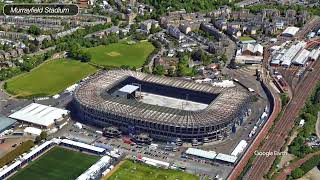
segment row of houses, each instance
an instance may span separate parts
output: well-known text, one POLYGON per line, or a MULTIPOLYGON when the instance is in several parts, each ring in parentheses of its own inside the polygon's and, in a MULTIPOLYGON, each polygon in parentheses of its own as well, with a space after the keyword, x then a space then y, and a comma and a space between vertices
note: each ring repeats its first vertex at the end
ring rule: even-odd
POLYGON ((10 60, 18 57, 24 54, 24 50, 20 48, 19 49, 15 49, 11 50, 8 52, 6 52, 2 50, 0 50, 0 62, 3 61, 10 60))
POLYGON ((251 13, 249 9, 242 9, 242 10, 229 13, 225 13, 223 16, 215 17, 214 24, 219 30, 223 31, 227 31, 228 34, 236 36, 240 36, 244 33, 246 34, 255 35, 259 30, 264 33, 268 35, 274 34, 283 29, 287 26, 292 26, 299 23, 305 23, 310 17, 309 13, 304 11, 299 14, 295 10, 290 10, 286 11, 285 15, 282 16, 279 10, 273 9, 265 9, 260 12, 256 14, 251 13))
POLYGON ((9 39, 14 39, 29 40, 34 40, 34 37, 30 35, 23 33, 14 32, 0 31, 0 38, 9 39))
POLYGON ((159 22, 162 27, 167 28, 171 25, 172 26, 178 27, 182 25, 186 28, 190 28, 192 30, 199 29, 201 23, 205 23, 210 22, 211 19, 203 14, 199 13, 186 13, 185 9, 181 11, 177 11, 168 13, 167 16, 164 16, 160 18, 159 22))

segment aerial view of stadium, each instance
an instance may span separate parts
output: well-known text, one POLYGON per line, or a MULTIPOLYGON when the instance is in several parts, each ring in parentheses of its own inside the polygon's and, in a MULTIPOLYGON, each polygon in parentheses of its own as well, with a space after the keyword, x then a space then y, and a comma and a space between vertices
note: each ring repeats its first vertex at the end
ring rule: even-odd
POLYGON ((241 124, 241 122, 248 112, 248 107, 250 100, 250 96, 247 90, 239 86, 228 88, 215 87, 211 85, 200 84, 184 80, 157 76, 143 73, 124 70, 115 70, 101 73, 79 87, 74 94, 74 103, 75 109, 81 120, 94 125, 103 127, 114 126, 119 129, 122 133, 129 134, 134 134, 147 133, 151 138, 161 140, 174 140, 178 138, 184 141, 190 142, 194 140, 201 141, 213 141, 228 135, 228 133, 235 124, 241 124))
POLYGON ((211 180, 320 179, 320 0, 294 1, 224 0, 4 0, 0 1, 0 180, 141 180, 211 180))

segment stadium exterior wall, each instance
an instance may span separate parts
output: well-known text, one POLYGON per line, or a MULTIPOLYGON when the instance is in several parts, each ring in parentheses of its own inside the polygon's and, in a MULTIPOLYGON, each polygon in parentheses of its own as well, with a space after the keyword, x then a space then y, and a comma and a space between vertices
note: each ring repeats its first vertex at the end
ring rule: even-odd
POLYGON ((84 123, 89 124, 103 128, 104 127, 114 126, 118 127, 121 131, 128 134, 132 132, 135 134, 143 133, 147 133, 154 139, 166 141, 174 140, 179 137, 183 141, 190 142, 194 139, 197 139, 198 141, 202 141, 206 138, 211 141, 219 140, 222 136, 223 137, 227 136, 234 124, 241 124, 242 120, 249 110, 246 108, 239 112, 238 116, 236 116, 228 122, 220 124, 212 124, 212 126, 202 127, 190 127, 186 128, 184 127, 164 125, 151 122, 128 118, 117 115, 107 112, 103 112, 89 107, 83 106, 75 99, 73 103, 75 108, 76 116, 84 123))

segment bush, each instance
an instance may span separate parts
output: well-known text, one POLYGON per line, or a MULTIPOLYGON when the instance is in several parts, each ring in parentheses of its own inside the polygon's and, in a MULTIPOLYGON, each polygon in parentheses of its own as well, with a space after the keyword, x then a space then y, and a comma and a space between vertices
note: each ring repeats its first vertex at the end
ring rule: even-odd
POLYGON ((296 179, 302 177, 305 173, 301 168, 297 168, 293 171, 292 172, 292 177, 296 179))

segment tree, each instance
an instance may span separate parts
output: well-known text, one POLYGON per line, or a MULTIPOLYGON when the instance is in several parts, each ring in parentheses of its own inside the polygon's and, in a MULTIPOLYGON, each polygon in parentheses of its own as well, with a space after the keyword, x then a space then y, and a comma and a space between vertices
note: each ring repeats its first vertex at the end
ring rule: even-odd
POLYGON ((37 36, 41 34, 41 30, 38 26, 34 25, 31 25, 28 30, 28 33, 32 34, 37 36))
POLYGON ((40 135, 40 139, 43 140, 45 140, 47 137, 47 133, 44 131, 42 131, 40 135))
POLYGON ((170 77, 174 77, 175 75, 175 71, 174 67, 170 67, 168 70, 168 74, 170 77))
POLYGON ((159 75, 164 75, 165 70, 164 69, 163 65, 159 65, 155 67, 153 71, 154 74, 159 75))
POLYGON ((36 136, 34 143, 37 144, 41 142, 41 137, 40 136, 36 136))
POLYGON ((301 168, 295 168, 297 169, 293 170, 291 174, 292 174, 293 178, 297 179, 298 178, 302 177, 305 173, 301 168))

